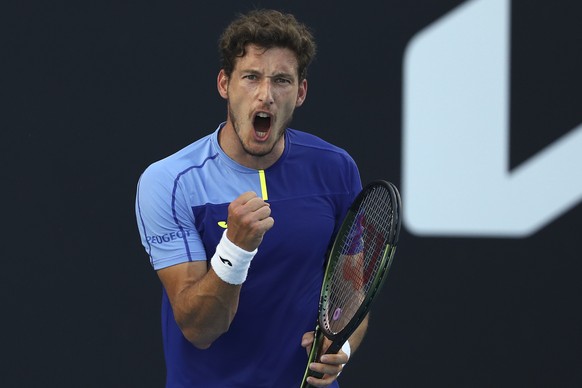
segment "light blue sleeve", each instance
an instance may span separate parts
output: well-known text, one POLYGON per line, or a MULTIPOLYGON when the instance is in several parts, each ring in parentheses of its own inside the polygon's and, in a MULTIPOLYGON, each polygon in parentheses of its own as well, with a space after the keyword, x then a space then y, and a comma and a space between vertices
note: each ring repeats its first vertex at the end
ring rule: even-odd
POLYGON ((174 265, 190 261, 206 260, 206 254, 200 236, 195 227, 194 218, 187 196, 182 187, 179 180, 179 174, 174 174, 162 164, 156 163, 149 167, 142 175, 138 183, 135 208, 138 227, 142 243, 149 256, 152 266, 157 270, 174 265))

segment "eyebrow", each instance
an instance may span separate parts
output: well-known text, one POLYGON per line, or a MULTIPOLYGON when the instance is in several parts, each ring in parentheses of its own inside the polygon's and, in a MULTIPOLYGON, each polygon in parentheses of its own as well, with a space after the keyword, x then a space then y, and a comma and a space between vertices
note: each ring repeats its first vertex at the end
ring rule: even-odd
POLYGON ((267 78, 280 78, 278 77, 286 78, 295 79, 295 76, 290 73, 284 72, 279 72, 272 75, 265 76, 264 74, 257 70, 249 69, 245 70, 241 70, 241 73, 245 73, 264 76, 267 78))
POLYGON ((284 72, 280 72, 270 76, 266 76, 269 78, 279 78, 277 77, 288 78, 295 79, 294 75, 293 75, 289 73, 284 72))

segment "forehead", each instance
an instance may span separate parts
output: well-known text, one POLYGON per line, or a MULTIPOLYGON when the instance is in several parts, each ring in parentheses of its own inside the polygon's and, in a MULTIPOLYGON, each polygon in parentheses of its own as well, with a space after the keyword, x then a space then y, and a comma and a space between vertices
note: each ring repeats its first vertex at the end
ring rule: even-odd
POLYGON ((235 64, 235 69, 240 71, 251 70, 268 73, 275 72, 283 72, 293 74, 297 74, 298 70, 298 62, 296 54, 291 49, 280 47, 265 48, 252 44, 248 44, 245 48, 245 55, 236 59, 235 64))

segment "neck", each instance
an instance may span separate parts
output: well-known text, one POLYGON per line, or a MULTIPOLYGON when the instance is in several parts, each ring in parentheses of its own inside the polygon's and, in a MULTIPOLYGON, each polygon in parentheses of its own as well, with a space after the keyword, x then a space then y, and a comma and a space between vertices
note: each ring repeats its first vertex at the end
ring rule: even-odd
POLYGON ((285 146, 285 138, 284 134, 278 139, 272 149, 267 153, 263 155, 256 155, 249 152, 244 147, 233 126, 230 121, 227 121, 223 128, 220 129, 218 136, 218 142, 223 151, 234 161, 245 167, 258 170, 265 170, 274 164, 283 154, 285 146))

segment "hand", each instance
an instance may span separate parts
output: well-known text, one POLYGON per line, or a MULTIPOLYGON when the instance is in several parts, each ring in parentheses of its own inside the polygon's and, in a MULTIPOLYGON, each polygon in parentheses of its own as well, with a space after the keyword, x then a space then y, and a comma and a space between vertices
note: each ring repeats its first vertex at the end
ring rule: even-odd
MULTIPOLYGON (((307 378, 307 382, 311 385, 317 387, 326 387, 335 381, 343 369, 344 365, 348 362, 349 358, 347 354, 340 350, 337 354, 323 354, 321 357, 319 362, 315 362, 310 365, 310 369, 323 374, 323 378, 318 378, 311 376, 307 378)), ((307 354, 309 354, 314 340, 314 332, 308 332, 303 335, 301 345, 306 348, 307 354)), ((324 337, 323 348, 324 353, 332 342, 324 337)))
POLYGON ((271 212, 270 205, 253 192, 246 192, 231 202, 228 208, 227 231, 227 236, 230 241, 242 249, 249 251, 255 250, 261 243, 264 235, 274 224, 274 220, 270 216, 271 212))

